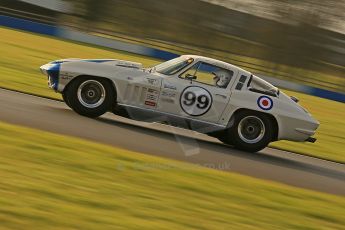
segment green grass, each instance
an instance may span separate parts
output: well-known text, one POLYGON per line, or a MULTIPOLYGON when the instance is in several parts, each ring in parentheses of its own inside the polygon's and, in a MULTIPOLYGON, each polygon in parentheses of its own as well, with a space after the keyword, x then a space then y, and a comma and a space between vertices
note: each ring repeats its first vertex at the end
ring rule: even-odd
MULTIPOLYGON (((60 99, 60 95, 53 92, 47 87, 46 78, 39 71, 39 66, 52 60, 71 57, 94 58, 114 58, 132 60, 143 63, 146 66, 152 65, 159 62, 156 60, 141 56, 112 50, 108 50, 60 40, 52 38, 21 32, 0 27, 0 52, 4 54, 0 60, 0 86, 17 90, 60 99)), ((318 140, 315 144, 307 143, 279 142, 272 144, 272 146, 288 150, 338 161, 345 162, 345 156, 344 152, 345 146, 345 121, 343 118, 345 114, 345 104, 336 102, 298 93, 288 92, 289 94, 296 95, 301 99, 301 104, 307 108, 321 123, 320 128, 316 136, 318 140)))
POLYGON ((73 138, 7 124, 0 122, 0 229, 199 229, 343 229, 344 225, 345 201, 344 197, 315 192, 239 175, 200 167, 189 164, 141 154, 73 138))

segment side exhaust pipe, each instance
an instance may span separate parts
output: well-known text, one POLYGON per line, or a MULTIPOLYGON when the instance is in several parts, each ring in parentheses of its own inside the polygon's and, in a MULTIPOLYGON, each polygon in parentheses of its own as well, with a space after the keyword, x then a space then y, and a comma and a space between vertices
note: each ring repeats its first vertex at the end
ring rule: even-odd
POLYGON ((308 142, 315 143, 317 139, 312 137, 308 137, 306 141, 308 142))

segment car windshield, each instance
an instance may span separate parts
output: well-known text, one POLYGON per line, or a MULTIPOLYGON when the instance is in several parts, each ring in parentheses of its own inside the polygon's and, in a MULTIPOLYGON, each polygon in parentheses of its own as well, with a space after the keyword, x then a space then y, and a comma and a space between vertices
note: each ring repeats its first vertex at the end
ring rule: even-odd
POLYGON ((190 64, 195 60, 193 58, 183 57, 180 57, 164 62, 154 67, 153 67, 156 72, 167 75, 171 75, 176 73, 190 64))
POLYGON ((279 92, 278 88, 260 78, 254 75, 252 75, 252 79, 249 86, 252 89, 260 91, 266 93, 275 94, 273 95, 278 95, 279 93, 279 92))

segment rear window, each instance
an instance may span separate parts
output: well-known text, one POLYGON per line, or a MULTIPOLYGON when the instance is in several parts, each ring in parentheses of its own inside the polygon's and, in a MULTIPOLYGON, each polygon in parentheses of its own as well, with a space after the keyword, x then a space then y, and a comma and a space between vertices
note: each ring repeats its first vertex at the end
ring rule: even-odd
POLYGON ((267 94, 273 96, 278 96, 279 92, 278 88, 274 86, 266 81, 254 75, 252 75, 251 80, 248 86, 249 90, 260 93, 267 94))

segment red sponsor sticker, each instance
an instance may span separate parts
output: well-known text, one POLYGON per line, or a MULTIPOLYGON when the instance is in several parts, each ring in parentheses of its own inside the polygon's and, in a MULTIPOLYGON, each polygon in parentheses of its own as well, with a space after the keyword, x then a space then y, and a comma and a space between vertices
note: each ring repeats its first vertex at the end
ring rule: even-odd
POLYGON ((155 107, 153 106, 156 106, 156 103, 151 101, 145 101, 145 105, 151 106, 155 107))

